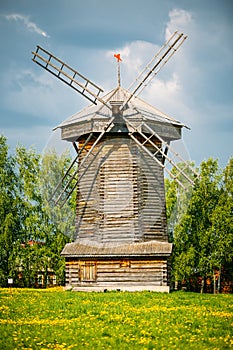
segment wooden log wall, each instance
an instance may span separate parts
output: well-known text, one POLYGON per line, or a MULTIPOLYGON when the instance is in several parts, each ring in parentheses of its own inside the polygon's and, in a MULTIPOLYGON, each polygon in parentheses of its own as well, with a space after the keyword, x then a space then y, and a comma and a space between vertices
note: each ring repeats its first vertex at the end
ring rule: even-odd
POLYGON ((83 261, 85 260, 71 260, 67 259, 66 264, 66 285, 69 285, 73 287, 82 286, 87 286, 92 285, 105 287, 109 286, 119 288, 124 285, 137 286, 137 285, 144 286, 167 286, 168 282, 168 270, 167 259, 161 259, 152 260, 148 258, 146 259, 121 259, 104 260, 100 259, 83 261))
MULTIPOLYGON (((76 231, 76 239, 83 239, 100 243, 109 243, 140 242, 151 240, 167 241, 165 204, 164 183, 164 176, 162 167, 145 152, 143 152, 135 142, 126 134, 117 134, 109 133, 100 141, 86 161, 84 175, 80 181, 78 189, 77 200, 76 231)), ((79 160, 81 161, 91 147, 92 143, 91 140, 79 160)), ((85 140, 84 136, 78 141, 81 148, 85 140)), ((158 143, 158 139, 153 141, 158 143)))

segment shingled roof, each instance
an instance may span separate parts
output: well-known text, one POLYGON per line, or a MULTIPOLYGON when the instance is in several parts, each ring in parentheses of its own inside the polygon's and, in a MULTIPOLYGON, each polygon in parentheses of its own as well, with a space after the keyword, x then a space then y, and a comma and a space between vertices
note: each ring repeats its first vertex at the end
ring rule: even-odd
POLYGON ((148 241, 150 242, 145 242, 126 244, 121 245, 103 244, 92 244, 92 245, 79 242, 69 243, 65 246, 61 254, 62 256, 67 257, 85 258, 89 258, 116 257, 145 257, 166 256, 170 256, 172 249, 172 245, 171 243, 155 241, 148 241))
MULTIPOLYGON (((72 141, 72 137, 79 136, 84 133, 95 132, 99 132, 106 124, 112 116, 112 110, 100 102, 97 102, 98 105, 92 104, 70 117, 55 128, 62 128, 62 138, 72 141)), ((185 125, 157 109, 138 97, 132 97, 123 110, 123 116, 130 122, 137 125, 143 120, 150 124, 150 126, 156 125, 156 130, 158 125, 164 125, 162 126, 176 129, 180 129, 185 125)), ((130 92, 120 86, 119 86, 101 98, 111 105, 118 103, 119 105, 125 101, 130 97, 130 92)), ((179 139, 181 134, 174 134, 174 139, 179 139)))
MULTIPOLYGON (((170 123, 181 126, 185 126, 183 124, 152 106, 143 100, 138 97, 133 97, 129 102, 127 108, 124 112, 124 115, 130 118, 141 115, 147 118, 160 122, 166 123, 170 123)), ((60 128, 77 123, 88 120, 92 119, 93 117, 100 118, 109 118, 112 116, 111 111, 109 108, 97 101, 97 105, 92 104, 83 109, 79 112, 70 117, 66 120, 57 126, 56 128, 60 128)), ((130 93, 125 89, 119 86, 101 98, 106 102, 109 101, 111 102, 122 101, 122 102, 126 100, 130 97, 130 93)))

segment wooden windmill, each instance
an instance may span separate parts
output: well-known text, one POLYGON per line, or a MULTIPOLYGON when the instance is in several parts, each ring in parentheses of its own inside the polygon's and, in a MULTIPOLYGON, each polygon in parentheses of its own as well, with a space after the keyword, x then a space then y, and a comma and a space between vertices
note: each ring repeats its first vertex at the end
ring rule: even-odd
MULTIPOLYGON (((76 290, 104 290, 108 289, 169 291, 169 260, 173 246, 168 242, 166 218, 164 180, 164 171, 175 177, 166 165, 170 163, 187 182, 193 184, 185 169, 174 163, 173 154, 186 167, 191 167, 171 148, 170 141, 181 139, 181 132, 184 125, 161 112, 141 99, 137 95, 159 71, 177 50, 186 38, 182 33, 175 32, 152 59, 133 84, 127 89, 122 88, 120 82, 120 56, 116 55, 118 62, 118 86, 101 98, 102 89, 49 52, 38 46, 33 55, 33 61, 41 66, 91 101, 92 104, 59 125, 62 139, 72 142, 77 155, 64 176, 53 193, 52 200, 55 205, 64 205, 72 192, 77 190, 76 223, 76 234, 75 241, 66 245, 62 252, 66 260, 66 285, 76 290)), ((176 177, 182 187, 183 183, 176 177)))

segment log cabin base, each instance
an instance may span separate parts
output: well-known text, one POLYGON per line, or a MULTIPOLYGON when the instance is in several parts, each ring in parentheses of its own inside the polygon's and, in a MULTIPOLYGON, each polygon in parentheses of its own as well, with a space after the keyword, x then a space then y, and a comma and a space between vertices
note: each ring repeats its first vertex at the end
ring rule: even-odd
POLYGON ((140 286, 139 285, 135 286, 129 285, 120 286, 110 286, 110 285, 94 287, 89 286, 85 287, 84 286, 74 287, 68 285, 64 287, 64 290, 71 290, 75 292, 106 292, 110 291, 125 292, 140 292, 144 291, 157 292, 169 293, 170 291, 170 287, 168 286, 155 286, 147 285, 149 286, 144 285, 140 286))
POLYGON ((152 241, 119 245, 88 245, 75 241, 77 242, 67 244, 61 254, 66 258, 66 285, 65 289, 71 289, 74 291, 99 292, 112 291, 143 291, 170 292, 169 284, 170 268, 169 260, 172 249, 172 244, 166 242, 152 241))

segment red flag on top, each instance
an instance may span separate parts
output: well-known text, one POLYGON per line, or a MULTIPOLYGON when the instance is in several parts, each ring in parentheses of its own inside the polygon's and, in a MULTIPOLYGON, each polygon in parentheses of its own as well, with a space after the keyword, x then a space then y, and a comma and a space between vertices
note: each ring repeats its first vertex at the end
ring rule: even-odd
POLYGON ((121 59, 120 54, 120 53, 116 54, 114 54, 114 56, 117 60, 118 62, 123 60, 121 59))

